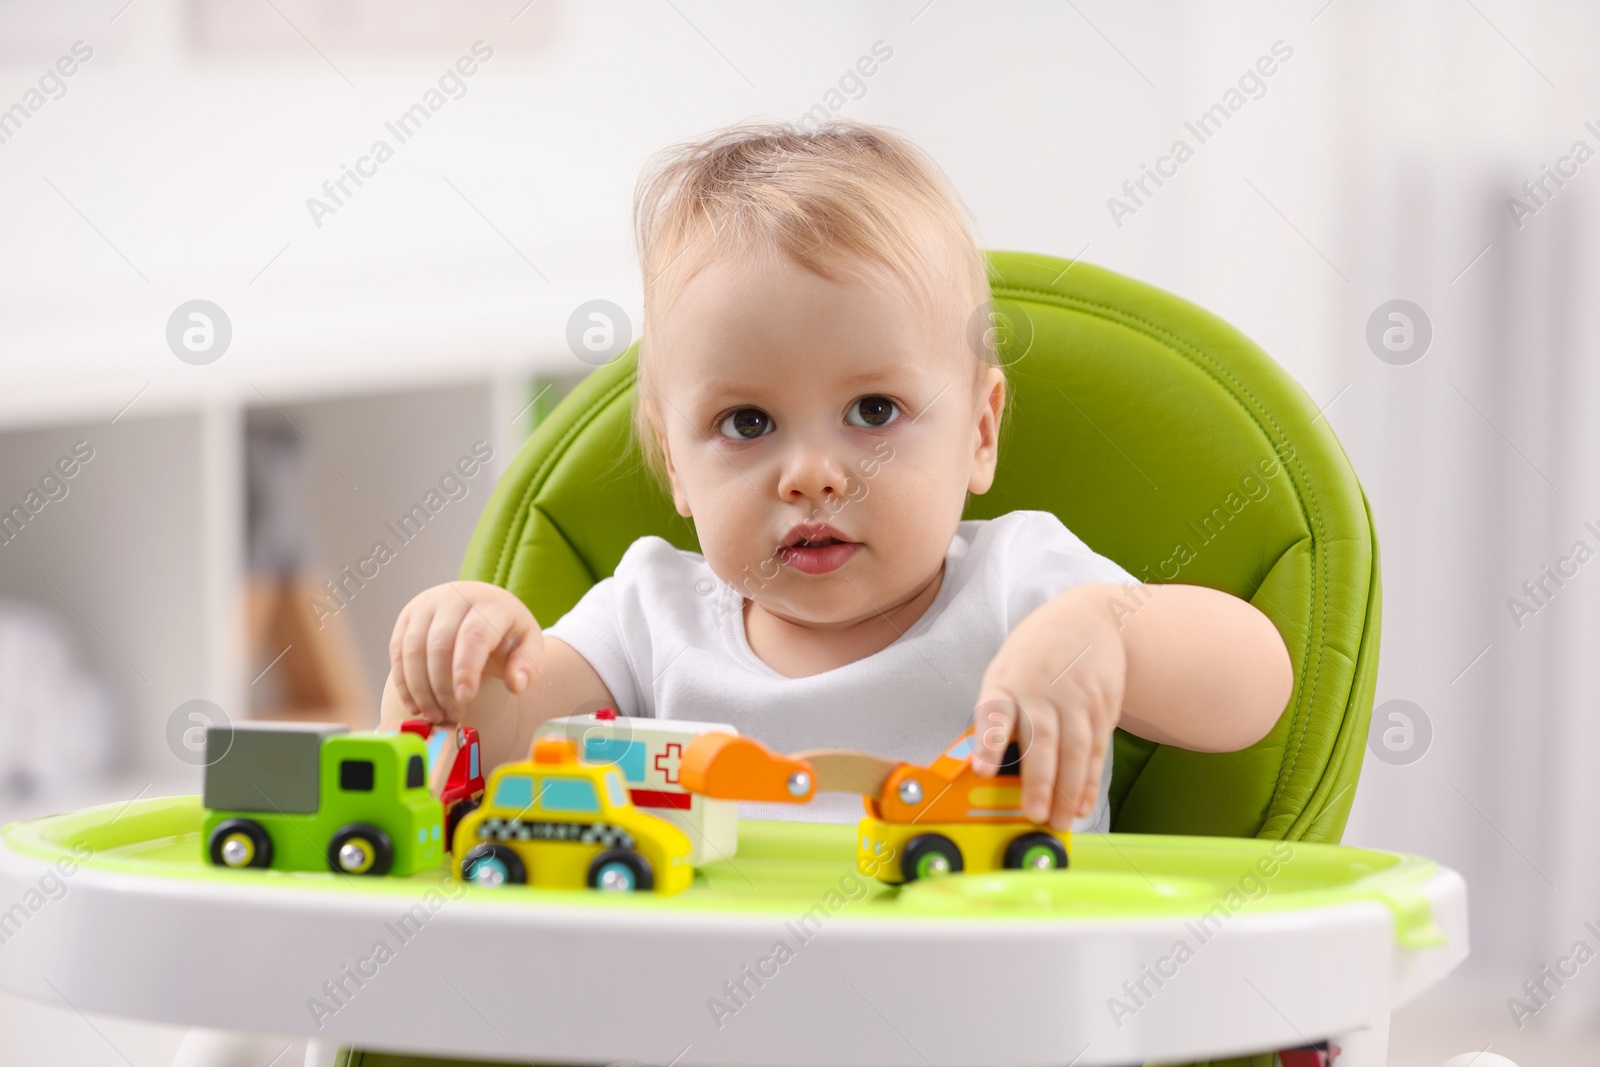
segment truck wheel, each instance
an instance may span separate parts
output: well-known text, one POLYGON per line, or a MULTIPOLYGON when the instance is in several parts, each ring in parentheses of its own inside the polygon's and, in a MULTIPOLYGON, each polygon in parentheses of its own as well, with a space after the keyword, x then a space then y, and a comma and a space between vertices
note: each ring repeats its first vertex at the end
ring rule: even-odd
POLYGON ((1031 832, 1020 835, 1009 843, 1004 853, 1003 866, 1008 869, 1047 870, 1065 870, 1069 864, 1068 853, 1060 840, 1052 834, 1041 832, 1031 832))
POLYGON ((248 819, 230 819, 221 823, 213 830, 208 843, 209 858, 214 865, 235 868, 257 867, 270 868, 273 852, 271 838, 259 823, 248 819))
POLYGON ((450 851, 453 846, 455 828, 463 817, 480 807, 481 801, 477 799, 465 799, 457 802, 449 807, 446 812, 444 829, 445 835, 444 840, 445 850, 450 851))
POLYGON ((923 878, 959 872, 963 869, 963 859, 959 849, 952 840, 942 834, 930 833, 916 836, 907 842, 902 860, 902 874, 905 881, 910 882, 923 878))
POLYGON ((526 883, 526 869, 520 857, 506 845, 480 844, 469 850, 462 859, 462 877, 467 882, 492 888, 504 885, 526 883))
POLYGON ((653 889, 653 875, 649 862, 636 852, 623 849, 611 849, 600 852, 589 865, 586 884, 591 888, 606 891, 645 891, 653 889))
POLYGON ((379 876, 386 875, 392 867, 394 856, 391 839, 383 830, 369 824, 350 824, 337 832, 330 841, 327 854, 330 869, 336 873, 379 876))

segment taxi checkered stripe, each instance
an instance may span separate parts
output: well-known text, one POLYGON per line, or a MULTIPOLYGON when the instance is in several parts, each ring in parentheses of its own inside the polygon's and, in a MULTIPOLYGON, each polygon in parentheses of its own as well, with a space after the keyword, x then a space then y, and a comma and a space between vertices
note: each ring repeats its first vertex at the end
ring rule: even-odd
POLYGON ((601 823, 585 823, 542 821, 492 817, 484 820, 478 828, 478 836, 482 839, 502 841, 517 840, 524 841, 547 840, 599 845, 606 848, 634 849, 634 838, 622 827, 601 823))

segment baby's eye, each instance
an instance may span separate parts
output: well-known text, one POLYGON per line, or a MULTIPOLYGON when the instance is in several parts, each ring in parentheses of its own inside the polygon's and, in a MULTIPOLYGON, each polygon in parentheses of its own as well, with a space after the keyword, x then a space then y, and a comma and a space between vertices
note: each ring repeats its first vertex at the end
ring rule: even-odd
POLYGON ((879 428, 889 425, 901 414, 893 401, 881 396, 868 396, 855 401, 848 410, 846 416, 847 422, 853 425, 870 428, 879 428))
POLYGON ((723 436, 734 439, 753 439, 771 432, 774 427, 771 418, 764 412, 756 408, 742 408, 728 415, 718 426, 718 430, 723 436))

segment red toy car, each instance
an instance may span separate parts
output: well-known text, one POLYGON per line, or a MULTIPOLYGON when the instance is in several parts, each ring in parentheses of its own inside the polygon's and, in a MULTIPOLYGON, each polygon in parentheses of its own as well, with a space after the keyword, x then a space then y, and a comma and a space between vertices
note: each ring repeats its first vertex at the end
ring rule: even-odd
POLYGON ((1322 1041, 1312 1045, 1279 1051, 1277 1055, 1282 1067, 1333 1067, 1341 1051, 1339 1046, 1322 1041))
POLYGON ((437 794, 445 809, 444 842, 452 841, 455 827, 461 817, 479 806, 485 786, 481 763, 478 732, 472 727, 458 727, 454 733, 423 720, 413 719, 401 722, 400 731, 419 735, 427 745, 430 774, 437 779, 437 770, 446 741, 454 740, 453 757, 448 775, 437 794))

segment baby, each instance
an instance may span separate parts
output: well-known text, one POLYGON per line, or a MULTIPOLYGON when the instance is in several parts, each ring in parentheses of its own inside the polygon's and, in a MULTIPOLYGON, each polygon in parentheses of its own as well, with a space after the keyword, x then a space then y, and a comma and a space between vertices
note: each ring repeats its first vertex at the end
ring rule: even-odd
MULTIPOLYGON (((420 592, 398 616, 381 716, 477 726, 487 767, 526 756, 534 727, 548 718, 611 705, 623 714, 725 722, 780 752, 836 746, 926 765, 970 724, 978 774, 994 774, 1010 739, 1020 744, 1024 815, 1058 830, 1108 830, 1113 728, 1198 751, 1230 751, 1255 743, 1273 727, 1293 690, 1290 657, 1275 625, 1249 603, 1211 588, 1167 583, 1126 597, 1136 579, 1045 512, 1016 511, 988 521, 961 521, 968 494, 987 492, 995 475, 1008 384, 987 336, 975 347, 967 327, 989 300, 987 269, 966 208, 935 164, 899 135, 859 123, 835 120, 811 132, 780 125, 740 125, 667 152, 640 182, 634 212, 645 289, 635 422, 645 458, 697 532, 703 555, 677 550, 659 537, 641 537, 569 613, 543 631, 518 597, 486 582, 451 582, 420 592)), ((807 807, 744 804, 743 815, 852 821, 862 814, 860 797, 825 793, 807 807)))

